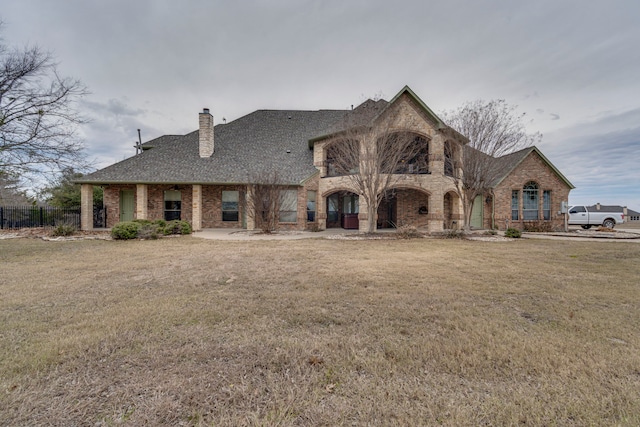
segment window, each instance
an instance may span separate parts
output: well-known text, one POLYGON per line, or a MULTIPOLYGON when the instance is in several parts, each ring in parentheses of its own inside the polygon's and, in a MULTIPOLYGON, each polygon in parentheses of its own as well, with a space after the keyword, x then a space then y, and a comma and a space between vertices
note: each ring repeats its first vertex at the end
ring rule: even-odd
POLYGON ((181 192, 178 190, 168 190, 164 192, 164 218, 166 221, 177 220, 181 220, 181 192))
POLYGON ((512 190, 511 211, 512 209, 511 218, 511 219, 515 221, 519 220, 519 190, 512 190))
POLYGON ((313 222, 315 221, 316 211, 316 191, 307 191, 307 221, 309 222, 313 222))
POLYGON ((538 208, 539 210, 539 204, 538 185, 534 182, 530 182, 523 187, 523 220, 527 221, 532 220, 539 220, 538 208))
POLYGON ((279 214, 279 222, 297 222, 297 190, 293 189, 291 190, 284 190, 281 192, 279 214))
POLYGON ((551 191, 546 189, 543 193, 543 216, 544 220, 550 220, 551 218, 551 191))
POLYGON ((412 157, 402 158, 397 166, 395 173, 404 174, 425 174, 429 173, 429 166, 428 162, 429 156, 429 146, 428 141, 421 137, 416 136, 407 150, 412 157))
POLYGON ((446 176, 454 177, 454 156, 453 149, 450 142, 446 141, 444 148, 444 155, 445 159, 444 166, 444 172, 446 176))
POLYGON ((352 193, 343 197, 343 213, 348 214, 357 214, 359 211, 359 196, 352 193))
POLYGON ((571 209, 569 213, 572 214, 577 213, 581 213, 586 212, 586 208, 585 210, 584 206, 576 206, 571 209))
POLYGON ((335 222, 339 220, 339 193, 335 193, 327 198, 327 222, 335 222))
POLYGON ((239 218, 239 191, 222 191, 222 220, 224 221, 237 222, 239 218))

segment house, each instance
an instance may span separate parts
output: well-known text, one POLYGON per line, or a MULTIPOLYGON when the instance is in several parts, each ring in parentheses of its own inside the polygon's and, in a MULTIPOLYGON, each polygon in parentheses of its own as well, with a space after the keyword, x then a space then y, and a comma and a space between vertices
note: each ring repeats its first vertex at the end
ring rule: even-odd
MULTIPOLYGON (((199 114, 199 129, 185 135, 166 135, 144 143, 141 153, 81 178, 78 182, 82 184, 82 228, 92 229, 92 185, 104 187, 104 202, 107 213, 107 228, 118 222, 135 219, 182 219, 190 222, 195 230, 206 228, 256 228, 256 221, 245 203, 252 193, 252 177, 274 170, 286 188, 278 208, 279 229, 297 230, 339 227, 366 230, 370 220, 374 221, 377 228, 411 225, 433 232, 461 226, 462 208, 453 177, 453 165, 461 150, 455 147, 466 139, 446 125, 409 87, 405 87, 391 100, 367 101, 352 110, 297 111, 293 110, 259 110, 228 123, 215 125, 208 109, 199 114), (409 160, 402 170, 396 171, 391 187, 373 218, 368 218, 366 205, 347 176, 336 174, 332 167, 332 145, 339 143, 344 131, 345 117, 358 117, 368 123, 371 129, 384 125, 400 132, 412 134, 416 144, 421 144, 421 155, 409 160)), ((493 160, 505 171, 492 185, 492 191, 476 200, 472 224, 476 228, 523 227, 527 221, 546 221, 554 228, 561 228, 563 224, 560 208, 573 186, 535 146, 493 160)))

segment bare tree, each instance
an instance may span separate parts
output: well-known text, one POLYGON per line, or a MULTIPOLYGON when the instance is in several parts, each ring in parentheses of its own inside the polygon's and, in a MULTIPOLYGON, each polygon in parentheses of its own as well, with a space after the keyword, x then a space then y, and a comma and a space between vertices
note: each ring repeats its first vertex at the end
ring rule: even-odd
POLYGON ((10 48, 0 40, 0 170, 23 175, 38 175, 51 171, 58 171, 67 167, 83 167, 83 147, 76 135, 77 126, 85 121, 75 108, 75 102, 88 92, 79 80, 59 77, 53 57, 38 47, 10 48))
POLYGON ((31 205, 34 201, 33 199, 27 196, 24 190, 20 189, 20 180, 16 177, 4 172, 0 171, 0 206, 12 206, 31 205))
POLYGON ((374 232, 377 225, 375 221, 379 205, 400 174, 405 173, 428 173, 428 142, 414 134, 395 129, 396 118, 392 113, 383 111, 384 101, 367 101, 352 112, 348 113, 341 131, 337 132, 334 139, 327 148, 327 166, 329 175, 343 175, 348 179, 353 189, 366 204, 367 208, 368 227, 367 232, 374 232))
POLYGON ((248 214, 254 218, 256 226, 265 234, 269 234, 276 230, 278 223, 278 219, 279 209, 282 202, 284 186, 281 184, 277 171, 268 172, 264 171, 249 178, 251 189, 250 194, 247 200, 247 208, 248 214))
POLYGON ((453 163, 451 167, 451 175, 455 180, 457 191, 463 205, 464 229, 469 231, 474 201, 477 196, 490 192, 494 183, 504 172, 496 158, 533 144, 541 139, 541 133, 527 134, 523 122, 524 114, 517 114, 515 106, 508 105, 504 100, 495 100, 487 101, 478 100, 466 104, 456 110, 445 112, 443 116, 448 125, 469 139, 467 144, 458 143, 457 149, 458 155, 452 156, 453 160, 447 157, 446 164, 447 160, 453 163))

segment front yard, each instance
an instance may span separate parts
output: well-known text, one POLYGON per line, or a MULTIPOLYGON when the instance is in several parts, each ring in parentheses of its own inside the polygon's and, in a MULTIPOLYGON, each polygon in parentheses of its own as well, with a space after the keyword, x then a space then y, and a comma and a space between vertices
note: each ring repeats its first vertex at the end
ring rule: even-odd
POLYGON ((498 242, 423 239, 354 241, 324 240, 221 242, 184 237, 151 241, 101 241, 49 242, 31 239, 0 240, 0 425, 349 425, 640 425, 640 245, 624 242, 521 240, 498 242))

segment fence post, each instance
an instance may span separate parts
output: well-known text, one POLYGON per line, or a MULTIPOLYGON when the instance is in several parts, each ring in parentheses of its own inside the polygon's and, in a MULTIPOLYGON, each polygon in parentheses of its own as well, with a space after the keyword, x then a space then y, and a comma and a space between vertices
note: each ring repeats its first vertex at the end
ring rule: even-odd
POLYGON ((39 225, 40 227, 44 227, 44 220, 43 211, 43 207, 40 207, 39 212, 39 225))
POLYGON ((4 208, 2 207, 0 207, 0 229, 3 229, 4 227, 4 218, 3 214, 4 212, 4 208))

